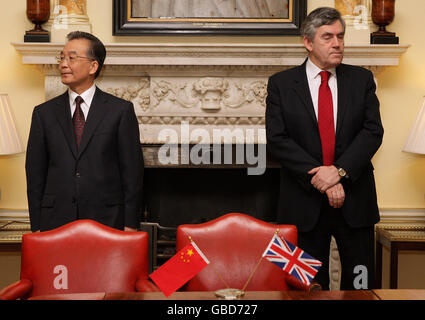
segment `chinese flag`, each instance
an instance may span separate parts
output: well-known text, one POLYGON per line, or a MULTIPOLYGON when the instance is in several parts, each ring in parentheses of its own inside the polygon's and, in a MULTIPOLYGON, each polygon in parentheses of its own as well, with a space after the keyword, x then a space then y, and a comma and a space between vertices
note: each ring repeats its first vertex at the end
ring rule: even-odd
POLYGON ((187 245, 160 267, 150 275, 150 277, 165 295, 167 297, 177 290, 209 264, 208 260, 193 241, 187 245))

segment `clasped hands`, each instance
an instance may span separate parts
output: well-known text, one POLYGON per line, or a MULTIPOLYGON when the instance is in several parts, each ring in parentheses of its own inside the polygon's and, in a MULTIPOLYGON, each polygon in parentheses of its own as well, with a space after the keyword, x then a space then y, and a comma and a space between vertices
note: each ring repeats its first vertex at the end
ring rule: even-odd
POLYGON ((345 200, 345 192, 343 187, 341 183, 339 182, 341 178, 338 173, 338 169, 332 165, 330 166, 322 166, 311 169, 308 174, 312 175, 311 183, 316 189, 322 193, 326 193, 329 201, 330 206, 334 208, 341 208, 345 200))

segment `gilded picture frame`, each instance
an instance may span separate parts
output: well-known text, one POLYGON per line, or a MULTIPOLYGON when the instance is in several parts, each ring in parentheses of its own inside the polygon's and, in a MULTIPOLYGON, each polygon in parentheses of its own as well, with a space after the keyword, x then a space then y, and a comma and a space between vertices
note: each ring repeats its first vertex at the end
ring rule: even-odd
POLYGON ((113 35, 120 36, 159 35, 299 35, 301 24, 306 15, 306 0, 201 0, 164 0, 113 0, 113 35))

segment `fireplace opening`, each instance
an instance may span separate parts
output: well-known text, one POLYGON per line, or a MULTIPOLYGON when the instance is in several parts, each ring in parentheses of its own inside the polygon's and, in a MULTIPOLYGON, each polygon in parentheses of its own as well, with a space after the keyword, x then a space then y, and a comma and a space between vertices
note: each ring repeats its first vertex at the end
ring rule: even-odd
POLYGON ((263 175, 247 175, 247 168, 198 168, 145 168, 144 183, 144 195, 145 221, 158 223, 162 226, 175 227, 181 224, 194 224, 208 221, 227 213, 234 212, 244 213, 268 222, 275 222, 279 190, 280 177, 279 168, 267 168, 263 175))

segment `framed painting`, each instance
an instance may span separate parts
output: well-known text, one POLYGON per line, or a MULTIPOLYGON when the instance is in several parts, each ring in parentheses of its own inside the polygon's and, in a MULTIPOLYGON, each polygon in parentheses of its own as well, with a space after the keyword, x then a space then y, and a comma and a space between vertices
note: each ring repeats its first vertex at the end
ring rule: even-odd
POLYGON ((168 35, 172 34, 181 35, 299 35, 301 24, 306 15, 306 0, 114 0, 113 21, 113 35, 125 35, 129 36, 142 35, 168 35))

